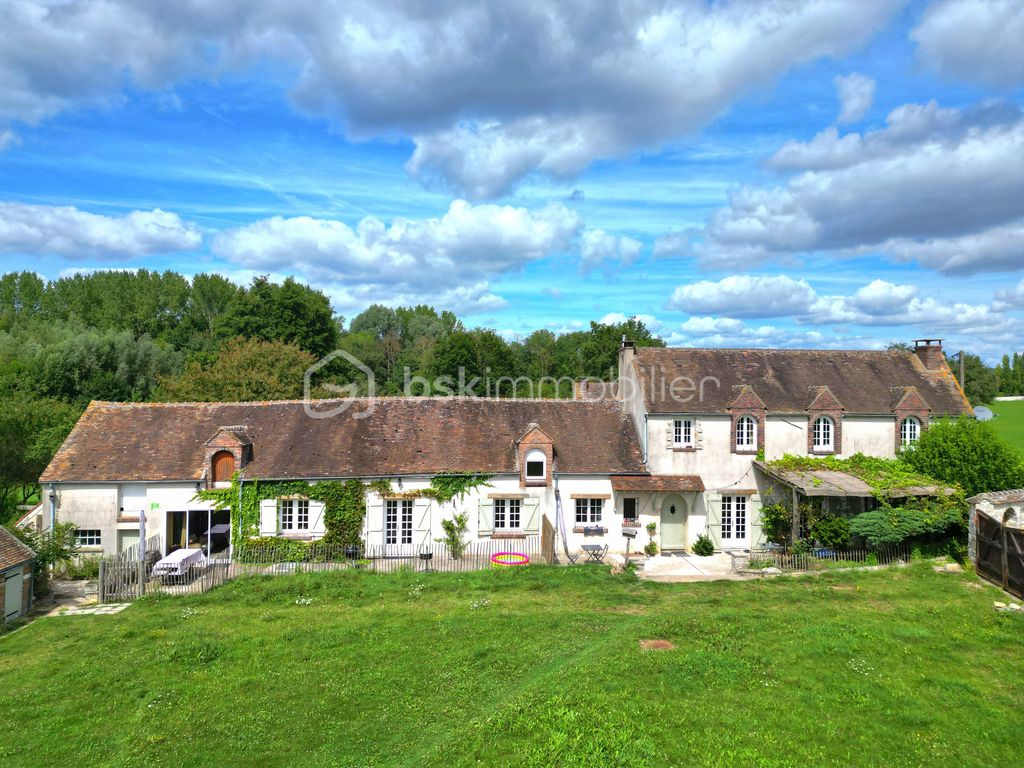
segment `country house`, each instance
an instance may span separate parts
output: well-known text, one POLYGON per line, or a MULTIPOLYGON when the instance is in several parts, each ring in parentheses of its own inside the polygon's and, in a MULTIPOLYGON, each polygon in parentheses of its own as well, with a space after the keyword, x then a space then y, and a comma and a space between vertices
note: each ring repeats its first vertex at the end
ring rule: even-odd
POLYGON ((624 531, 641 531, 654 522, 662 550, 686 549, 704 532, 722 549, 744 549, 762 542, 759 511, 767 489, 777 484, 758 460, 791 454, 848 456, 857 453, 889 457, 918 438, 934 418, 970 413, 969 405, 947 365, 938 340, 920 340, 914 350, 867 351, 640 348, 624 340, 619 353, 619 379, 614 382, 579 382, 573 400, 453 398, 378 398, 328 418, 312 418, 302 401, 239 403, 91 403, 41 478, 44 502, 28 522, 42 528, 57 520, 75 522, 83 549, 110 554, 138 544, 140 515, 145 514, 148 535, 159 535, 163 554, 195 542, 211 553, 228 549, 238 537, 271 536, 310 540, 325 535, 324 504, 298 491, 260 500, 259 521, 243 531, 228 512, 196 497, 201 490, 282 481, 387 480, 392 493, 368 492, 362 536, 364 543, 423 548, 442 534, 441 521, 459 510, 469 515, 469 539, 536 537, 544 524, 554 531, 560 500, 568 549, 595 542, 621 552, 626 546, 624 531), (489 481, 446 506, 415 493, 441 473, 486 473, 489 481))

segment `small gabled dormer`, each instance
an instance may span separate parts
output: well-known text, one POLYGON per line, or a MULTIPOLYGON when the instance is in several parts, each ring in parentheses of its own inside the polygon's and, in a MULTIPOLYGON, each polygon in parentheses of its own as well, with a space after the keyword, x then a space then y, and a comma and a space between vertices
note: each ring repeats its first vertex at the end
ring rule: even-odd
POLYGON ((811 387, 811 401, 806 409, 808 414, 807 448, 808 454, 840 454, 842 450, 843 415, 845 408, 827 385, 811 387))
POLYGON ((554 453, 553 443, 551 439, 539 426, 536 422, 531 422, 522 436, 516 443, 517 457, 517 464, 519 469, 521 486, 547 486, 551 484, 554 453))
POLYGON ((225 487, 230 483, 235 472, 242 470, 252 457, 252 441, 245 426, 221 426, 211 438, 204 443, 204 460, 203 473, 208 487, 225 487))
POLYGON ((764 448, 767 407, 763 401, 749 385, 743 385, 738 388, 738 394, 728 408, 731 418, 731 452, 741 454, 755 454, 764 448))
POLYGON ((927 430, 932 409, 915 386, 893 388, 895 404, 892 409, 895 419, 895 446, 897 451, 917 442, 923 432, 927 430))

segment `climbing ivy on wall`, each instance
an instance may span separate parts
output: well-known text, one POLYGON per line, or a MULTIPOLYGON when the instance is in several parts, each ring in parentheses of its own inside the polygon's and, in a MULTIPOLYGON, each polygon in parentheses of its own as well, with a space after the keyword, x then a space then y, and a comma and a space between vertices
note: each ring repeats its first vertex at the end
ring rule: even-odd
POLYGON ((408 498, 430 498, 442 505, 456 498, 460 499, 475 488, 488 485, 490 475, 479 473, 444 473, 432 477, 429 488, 395 494, 389 481, 379 480, 367 483, 357 479, 319 481, 312 483, 300 480, 288 481, 242 481, 236 473, 229 488, 200 490, 195 498, 212 502, 217 509, 230 510, 234 541, 241 541, 259 535, 260 501, 292 495, 299 495, 324 503, 325 543, 356 546, 359 542, 366 509, 366 496, 369 491, 385 496, 408 498))

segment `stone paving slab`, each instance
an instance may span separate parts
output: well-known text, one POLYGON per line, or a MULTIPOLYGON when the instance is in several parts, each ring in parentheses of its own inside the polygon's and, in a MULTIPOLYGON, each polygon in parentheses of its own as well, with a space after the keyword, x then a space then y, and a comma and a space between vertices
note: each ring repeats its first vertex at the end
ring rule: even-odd
POLYGON ((733 572, 732 557, 726 553, 716 553, 706 558, 690 554, 670 555, 659 555, 646 560, 641 576, 652 581, 669 582, 681 582, 727 580, 746 580, 754 577, 733 572))
POLYGON ((109 604, 86 606, 59 606, 45 615, 49 617, 58 616, 101 615, 110 615, 118 613, 122 611, 130 605, 130 603, 109 603, 109 604))

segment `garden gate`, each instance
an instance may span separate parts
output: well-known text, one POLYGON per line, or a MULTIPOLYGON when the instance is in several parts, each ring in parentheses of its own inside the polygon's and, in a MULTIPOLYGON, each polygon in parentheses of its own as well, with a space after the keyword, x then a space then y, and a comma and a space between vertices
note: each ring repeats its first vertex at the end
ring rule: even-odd
POLYGON ((979 574, 996 583, 1005 590, 1024 599, 1024 529, 1011 527, 978 510, 976 514, 976 545, 977 549, 976 570, 979 574))

